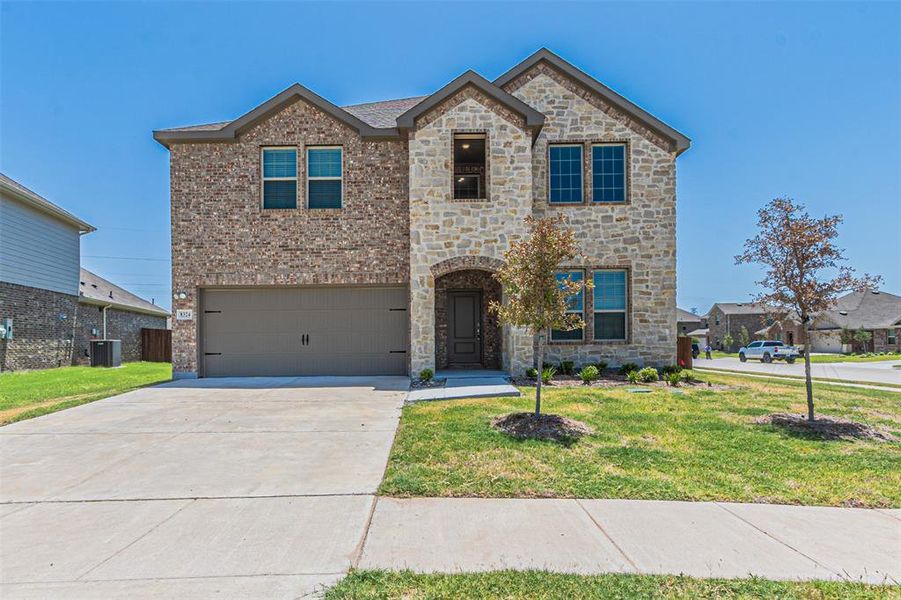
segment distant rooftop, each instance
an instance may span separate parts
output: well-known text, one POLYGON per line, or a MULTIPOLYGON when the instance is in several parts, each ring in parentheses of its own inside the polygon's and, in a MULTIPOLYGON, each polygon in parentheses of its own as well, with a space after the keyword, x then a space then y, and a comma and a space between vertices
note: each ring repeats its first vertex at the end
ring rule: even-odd
POLYGON ((164 309, 85 269, 80 268, 80 297, 91 304, 102 305, 110 305, 115 308, 159 316, 168 317, 170 313, 164 309))

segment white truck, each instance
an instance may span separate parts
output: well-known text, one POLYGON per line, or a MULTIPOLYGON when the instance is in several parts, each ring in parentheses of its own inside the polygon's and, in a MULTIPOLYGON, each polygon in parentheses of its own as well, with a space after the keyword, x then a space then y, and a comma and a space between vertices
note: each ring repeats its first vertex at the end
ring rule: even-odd
POLYGON ((770 363, 776 360, 784 360, 791 365, 801 354, 795 347, 787 346, 781 341, 759 341, 752 342, 745 347, 739 348, 739 360, 744 363, 749 359, 758 359, 765 363, 770 363))

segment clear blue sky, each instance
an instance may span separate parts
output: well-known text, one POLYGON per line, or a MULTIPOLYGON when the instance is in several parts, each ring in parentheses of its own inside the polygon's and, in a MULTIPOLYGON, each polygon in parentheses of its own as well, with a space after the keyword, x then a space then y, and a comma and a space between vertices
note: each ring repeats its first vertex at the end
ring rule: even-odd
POLYGON ((856 269, 884 275, 886 290, 900 293, 901 155, 901 3, 583 3, 352 4, 97 2, 2 2, 0 14, 0 170, 98 227, 98 231, 83 238, 83 266, 169 307, 168 154, 150 137, 153 129, 232 119, 297 81, 339 105, 431 93, 469 67, 492 79, 539 47, 546 46, 692 138, 694 146, 678 160, 678 305, 705 311, 713 301, 744 301, 754 290, 755 268, 732 265, 744 239, 753 234, 756 210, 776 194, 803 200, 815 214, 842 213, 841 242, 856 269), (100 256, 137 257, 163 260, 114 260, 100 256))

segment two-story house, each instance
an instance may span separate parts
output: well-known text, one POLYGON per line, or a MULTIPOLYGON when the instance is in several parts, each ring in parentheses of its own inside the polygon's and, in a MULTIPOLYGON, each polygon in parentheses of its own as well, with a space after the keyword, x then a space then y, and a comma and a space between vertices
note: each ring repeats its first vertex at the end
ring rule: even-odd
POLYGON ((170 150, 173 283, 174 296, 173 359, 176 376, 347 374, 406 374, 428 367, 502 368, 516 375, 533 364, 534 340, 524 330, 500 325, 487 308, 492 299, 503 301, 503 291, 492 277, 510 244, 527 234, 524 217, 563 214, 576 232, 584 257, 560 268, 593 283, 572 305, 585 319, 584 331, 549 331, 549 360, 633 362, 658 365, 674 363, 676 342, 676 222, 675 161, 689 146, 689 139, 544 48, 492 82, 469 70, 430 96, 338 107, 297 83, 234 121, 155 131, 153 137, 170 150))

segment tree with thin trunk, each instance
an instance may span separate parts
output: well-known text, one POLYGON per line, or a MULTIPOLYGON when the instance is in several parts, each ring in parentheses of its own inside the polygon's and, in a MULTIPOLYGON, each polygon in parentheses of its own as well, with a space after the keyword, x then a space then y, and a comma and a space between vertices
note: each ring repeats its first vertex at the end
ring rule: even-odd
POLYGON ((872 333, 868 331, 862 327, 853 333, 853 339, 861 344, 862 351, 867 353, 868 349, 868 344, 873 337, 872 333))
POLYGON ((842 222, 841 215, 825 216, 820 219, 811 217, 802 205, 789 198, 775 198, 758 211, 758 234, 744 243, 744 252, 735 257, 736 264, 757 263, 764 267, 765 277, 756 283, 763 289, 754 300, 762 303, 772 315, 795 314, 800 321, 803 339, 808 420, 815 421, 810 361, 810 324, 817 314, 832 308, 839 294, 850 291, 874 288, 881 282, 881 278, 868 275, 855 278, 853 269, 842 264, 845 260, 843 250, 836 246, 837 228, 842 222))
POLYGON ((550 330, 572 330, 585 327, 580 314, 566 313, 572 298, 590 284, 573 280, 568 276, 557 276, 563 265, 572 261, 580 254, 573 231, 564 226, 565 220, 561 217, 534 218, 528 216, 525 221, 530 231, 528 238, 511 243, 510 247, 504 254, 504 263, 493 276, 503 287, 504 303, 493 301, 488 309, 497 314, 501 323, 517 327, 525 327, 537 340, 537 377, 536 398, 534 414, 539 417, 541 409, 542 374, 544 366, 545 337, 550 330))
POLYGON ((751 337, 749 332, 747 328, 743 325, 740 330, 739 335, 739 342, 742 347, 747 347, 750 341, 751 337))

